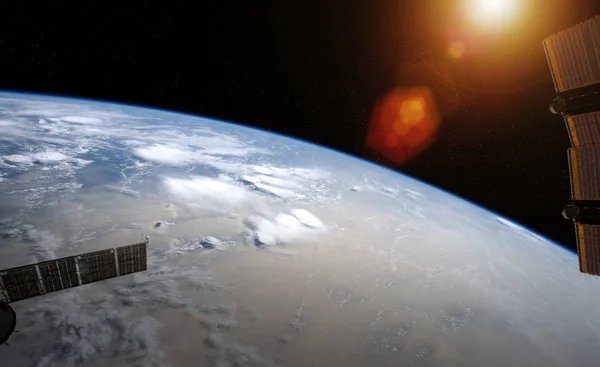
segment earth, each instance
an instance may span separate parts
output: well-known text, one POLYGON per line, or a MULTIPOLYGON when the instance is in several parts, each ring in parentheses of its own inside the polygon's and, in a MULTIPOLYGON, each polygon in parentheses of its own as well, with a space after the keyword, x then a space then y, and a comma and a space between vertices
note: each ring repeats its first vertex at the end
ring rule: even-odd
POLYGON ((134 243, 150 236, 147 271, 14 303, 18 317, 17 332, 0 349, 1 366, 524 366, 593 366, 600 356, 600 279, 579 273, 576 254, 503 217, 425 183, 356 158, 293 139, 212 119, 123 105, 36 95, 1 93, 0 98, 0 269, 134 243))

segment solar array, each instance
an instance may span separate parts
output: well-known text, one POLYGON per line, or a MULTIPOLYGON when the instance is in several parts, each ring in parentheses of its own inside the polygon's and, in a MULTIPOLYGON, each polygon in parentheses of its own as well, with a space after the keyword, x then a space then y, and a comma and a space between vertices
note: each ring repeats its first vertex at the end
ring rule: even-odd
POLYGON ((576 223, 576 230, 578 238, 578 249, 580 261, 580 267, 582 272, 596 275, 600 274, 600 225, 589 225, 578 223, 576 223))
POLYGON ((0 299, 11 303, 45 294, 133 273, 147 270, 147 252, 148 238, 145 242, 99 251, 72 256, 4 270, 0 270, 0 299))
POLYGON ((572 201, 565 210, 566 216, 574 222, 577 239, 577 246, 581 272, 600 276, 600 15, 544 39, 543 43, 557 94, 550 109, 554 112, 561 113, 565 121, 572 147, 568 149, 568 161, 570 169, 572 201))
POLYGON ((600 151, 594 146, 586 146, 582 147, 572 148, 568 149, 569 157, 569 161, 571 169, 572 195, 574 200, 596 200, 600 199, 599 175, 600 173, 600 151))
POLYGON ((596 17, 568 29, 551 36, 544 40, 544 46, 554 82, 557 91, 562 92, 582 87, 600 82, 600 17, 596 17))

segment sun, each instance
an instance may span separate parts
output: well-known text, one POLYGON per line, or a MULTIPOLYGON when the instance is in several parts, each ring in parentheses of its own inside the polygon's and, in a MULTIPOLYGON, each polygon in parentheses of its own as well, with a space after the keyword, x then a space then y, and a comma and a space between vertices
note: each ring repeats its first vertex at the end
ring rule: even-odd
POLYGON ((514 22, 519 12, 519 0, 467 0, 466 9, 467 16, 474 25, 476 25, 482 29, 493 29, 507 26, 514 22))

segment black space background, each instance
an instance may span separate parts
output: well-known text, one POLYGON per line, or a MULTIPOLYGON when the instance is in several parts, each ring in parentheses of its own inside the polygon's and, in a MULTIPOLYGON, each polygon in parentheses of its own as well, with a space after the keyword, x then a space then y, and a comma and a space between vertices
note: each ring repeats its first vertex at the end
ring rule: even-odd
POLYGON ((190 2, 110 1, 83 2, 13 2, 0 4, 0 89, 69 95, 164 108, 237 122, 304 139, 359 156, 364 156, 364 139, 375 100, 395 86, 427 85, 433 90, 444 118, 439 138, 429 150, 397 169, 511 218, 572 249, 575 242, 572 225, 560 217, 560 211, 570 197, 566 152, 569 142, 562 118, 549 114, 547 105, 555 93, 541 44, 543 38, 600 12, 593 0, 528 0, 530 20, 489 53, 452 71, 451 78, 442 77, 430 67, 443 51, 435 40, 439 25, 453 16, 454 0, 375 0, 205 1, 190 2), (494 66, 478 70, 472 66, 480 62, 494 66))

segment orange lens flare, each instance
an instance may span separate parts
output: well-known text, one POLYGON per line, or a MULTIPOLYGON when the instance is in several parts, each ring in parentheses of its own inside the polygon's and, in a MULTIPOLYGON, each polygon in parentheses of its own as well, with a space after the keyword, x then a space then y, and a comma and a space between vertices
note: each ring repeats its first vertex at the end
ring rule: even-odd
POLYGON ((397 89, 390 92, 379 100, 374 109, 366 142, 367 146, 395 164, 400 166, 420 153, 429 146, 436 136, 440 119, 434 102, 434 98, 428 87, 416 87, 409 89, 397 89))
POLYGON ((464 42, 459 41, 455 41, 450 43, 450 45, 448 49, 448 54, 452 60, 456 61, 462 58, 466 51, 466 47, 464 43, 464 42))

